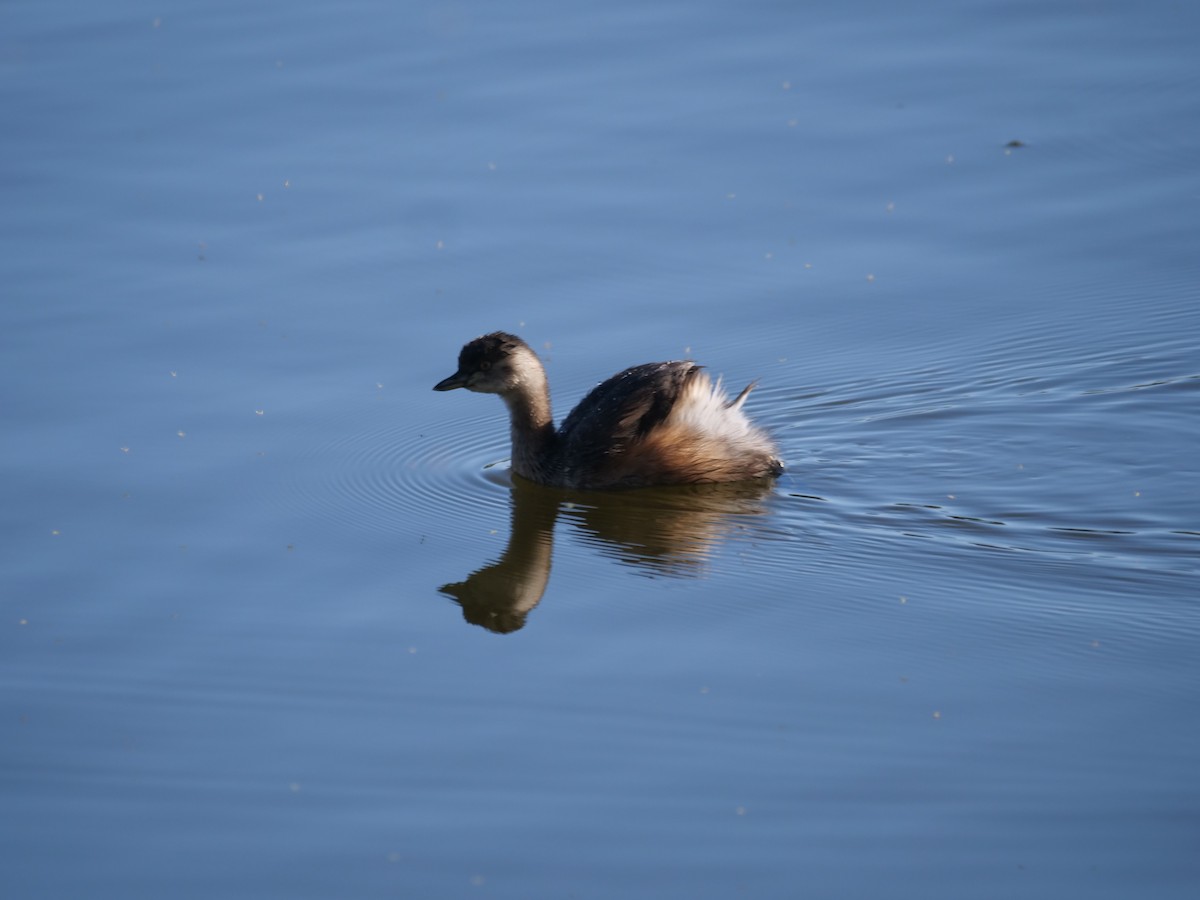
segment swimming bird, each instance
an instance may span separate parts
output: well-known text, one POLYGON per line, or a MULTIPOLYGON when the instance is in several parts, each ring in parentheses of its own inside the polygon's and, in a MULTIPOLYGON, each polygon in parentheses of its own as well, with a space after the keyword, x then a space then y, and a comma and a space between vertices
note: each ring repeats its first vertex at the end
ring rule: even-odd
POLYGON ((714 385, 701 366, 689 361, 650 363, 631 367, 596 385, 558 427, 554 426, 547 377, 538 355, 518 336, 495 331, 468 342, 459 353, 457 372, 433 386, 438 392, 462 388, 475 392, 499 394, 509 410, 512 447, 512 471, 522 478, 545 485, 583 489, 629 488, 656 485, 731 482, 779 476, 784 467, 770 437, 748 419, 741 408, 755 383, 748 385, 730 402, 719 381, 714 385))

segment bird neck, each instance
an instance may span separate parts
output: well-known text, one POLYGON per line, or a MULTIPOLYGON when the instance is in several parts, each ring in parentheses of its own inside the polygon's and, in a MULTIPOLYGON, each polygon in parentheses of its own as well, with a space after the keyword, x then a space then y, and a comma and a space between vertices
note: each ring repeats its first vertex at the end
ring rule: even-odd
POLYGON ((541 482, 546 481, 554 446, 555 434, 548 386, 544 373, 539 367, 538 371, 528 373, 521 383, 518 389, 504 395, 504 400, 509 409, 512 446, 512 467, 517 474, 530 480, 541 482))

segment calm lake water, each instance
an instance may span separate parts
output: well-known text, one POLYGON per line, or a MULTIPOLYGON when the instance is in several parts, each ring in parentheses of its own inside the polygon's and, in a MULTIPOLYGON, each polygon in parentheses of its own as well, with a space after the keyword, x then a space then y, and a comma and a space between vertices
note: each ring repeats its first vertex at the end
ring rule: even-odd
POLYGON ((33 3, 0 7, 0 470, 3 474, 0 646, 0 883, 9 898, 653 897, 1194 898, 1200 882, 1200 6, 1175 2, 651 3, 33 3), (789 470, 771 487, 572 494, 512 483, 504 409, 492 396, 432 393, 467 339, 498 328, 522 334, 545 358, 560 416, 595 382, 635 362, 694 357, 735 389, 758 378, 747 409, 778 438, 789 470))

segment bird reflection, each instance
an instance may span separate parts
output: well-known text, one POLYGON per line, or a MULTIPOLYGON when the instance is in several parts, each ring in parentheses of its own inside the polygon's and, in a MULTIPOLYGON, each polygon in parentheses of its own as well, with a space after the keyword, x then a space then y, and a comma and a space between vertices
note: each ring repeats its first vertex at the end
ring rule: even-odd
POLYGON ((772 492, 770 481, 686 486, 615 493, 566 491, 517 480, 511 489, 511 526, 508 542, 500 558, 472 573, 463 581, 442 586, 439 590, 460 604, 465 621, 498 633, 511 633, 523 627, 530 611, 541 601, 551 574, 554 526, 560 518, 576 527, 597 551, 624 564, 667 575, 687 577, 699 575, 706 560, 729 532, 744 526, 744 517, 764 514, 763 500, 772 492))

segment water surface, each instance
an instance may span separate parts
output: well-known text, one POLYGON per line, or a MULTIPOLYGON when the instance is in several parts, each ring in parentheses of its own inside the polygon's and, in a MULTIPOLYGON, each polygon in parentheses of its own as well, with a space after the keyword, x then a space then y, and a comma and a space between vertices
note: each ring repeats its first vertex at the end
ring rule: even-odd
POLYGON ((24 897, 366 897, 1193 896, 1200 885, 1200 710, 1196 648, 1200 630, 1200 268, 1198 15, 1186 6, 996 2, 803 6, 770 3, 384 4, 323 5, 10 3, 0 15, 0 264, 3 580, 0 661, 5 894, 24 897), (772 486, 576 495, 512 482, 502 404, 489 396, 432 393, 466 339, 499 328, 522 334, 545 358, 560 416, 598 380, 639 361, 694 357, 734 388, 758 378, 747 409, 777 437, 789 470, 772 486))

